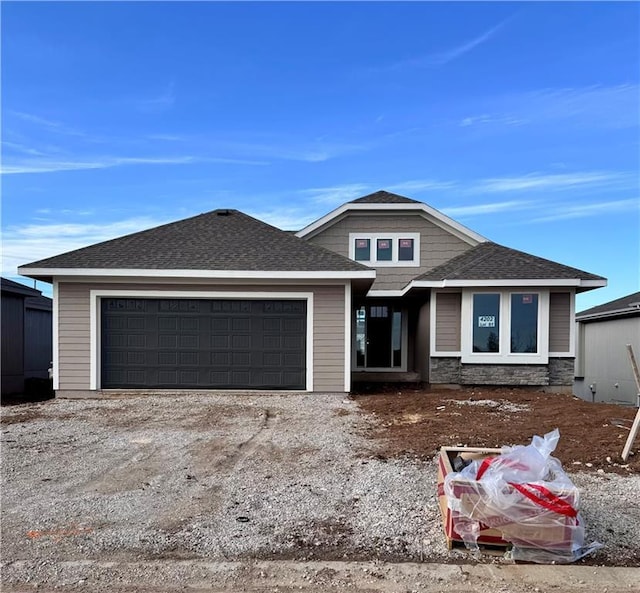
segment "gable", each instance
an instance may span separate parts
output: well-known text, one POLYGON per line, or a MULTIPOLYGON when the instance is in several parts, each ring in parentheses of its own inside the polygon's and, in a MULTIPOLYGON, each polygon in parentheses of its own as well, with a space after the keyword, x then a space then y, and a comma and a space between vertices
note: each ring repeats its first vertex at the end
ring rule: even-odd
POLYGON ((400 261, 390 266, 378 266, 372 262, 371 266, 376 268, 376 281, 371 290, 400 290, 413 279, 472 248, 468 241, 437 224, 421 211, 401 211, 359 210, 345 212, 337 219, 309 237, 308 241, 313 244, 335 252, 345 257, 353 256, 351 245, 355 235, 359 234, 364 237, 414 235, 418 236, 419 252, 418 265, 413 264, 403 266, 400 261))

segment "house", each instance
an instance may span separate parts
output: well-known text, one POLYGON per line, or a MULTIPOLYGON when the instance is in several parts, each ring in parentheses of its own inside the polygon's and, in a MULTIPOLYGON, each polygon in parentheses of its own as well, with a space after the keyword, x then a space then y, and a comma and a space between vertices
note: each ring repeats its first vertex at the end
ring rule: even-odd
POLYGON ((283 389, 349 392, 354 380, 409 380, 452 385, 532 385, 571 390, 574 365, 574 294, 607 285, 604 278, 495 244, 424 203, 381 190, 343 205, 296 233, 287 233, 235 210, 217 210, 22 266, 19 273, 54 284, 54 386, 60 396, 98 395, 109 389, 283 389))
POLYGON ((626 346, 631 345, 637 362, 640 366, 640 291, 586 310, 576 314, 577 340, 576 375, 574 385, 574 394, 588 401, 611 402, 640 406, 639 396, 626 346))
POLYGON ((25 381, 32 379, 47 379, 52 359, 52 300, 42 295, 40 291, 2 277, 0 281, 1 303, 1 388, 2 395, 16 394, 25 392, 25 381))

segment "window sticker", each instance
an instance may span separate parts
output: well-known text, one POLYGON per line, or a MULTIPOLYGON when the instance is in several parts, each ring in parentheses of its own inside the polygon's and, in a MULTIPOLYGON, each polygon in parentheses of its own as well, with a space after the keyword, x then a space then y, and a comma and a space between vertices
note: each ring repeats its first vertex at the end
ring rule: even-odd
POLYGON ((495 316, 478 316, 478 327, 495 327, 496 323, 495 316))

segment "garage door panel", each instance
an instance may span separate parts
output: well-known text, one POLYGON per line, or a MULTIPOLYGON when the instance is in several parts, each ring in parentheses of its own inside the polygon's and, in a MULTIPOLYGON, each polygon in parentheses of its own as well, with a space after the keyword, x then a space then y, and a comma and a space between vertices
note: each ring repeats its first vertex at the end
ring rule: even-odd
POLYGON ((180 349, 195 349, 199 348, 199 336, 195 335, 179 335, 179 345, 180 349))
POLYGON ((103 298, 102 303, 101 383, 103 388, 277 388, 304 389, 306 382, 306 301, 249 300, 147 299, 115 299, 103 298))

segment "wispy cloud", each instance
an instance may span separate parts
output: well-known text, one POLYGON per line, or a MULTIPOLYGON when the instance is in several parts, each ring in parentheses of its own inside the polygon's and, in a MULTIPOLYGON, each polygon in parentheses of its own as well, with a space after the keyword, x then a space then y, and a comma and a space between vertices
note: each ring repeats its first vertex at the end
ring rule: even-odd
POLYGON ((287 208, 277 208, 265 210, 255 209, 249 209, 247 213, 256 218, 283 230, 298 230, 317 219, 326 212, 319 212, 315 209, 299 207, 291 207, 287 208))
POLYGON ((444 52, 434 54, 428 58, 430 62, 436 65, 443 65, 469 52, 475 48, 491 39, 504 25, 509 19, 506 19, 497 25, 485 31, 478 36, 444 52))
POLYGON ((2 275, 15 275, 18 266, 99 242, 163 224, 170 221, 145 217, 134 217, 127 219, 110 222, 88 223, 45 222, 37 224, 14 225, 3 229, 2 248, 2 275))
POLYGON ((175 89, 175 85, 172 81, 160 93, 148 98, 140 99, 136 100, 135 103, 138 110, 144 113, 151 114, 158 114, 166 112, 173 107, 176 101, 175 89))
POLYGON ((625 181, 629 181, 629 175, 617 172, 595 171, 593 172, 583 172, 560 174, 549 174, 535 173, 514 177, 500 177, 481 180, 470 185, 469 191, 480 193, 491 193, 514 192, 529 190, 561 190, 590 185, 619 185, 625 181))
POLYGON ((394 192, 415 192, 435 190, 443 190, 455 188, 456 183, 452 181, 441 181, 430 179, 426 179, 424 180, 410 180, 398 183, 392 184, 386 187, 388 190, 394 192))
POLYGON ((640 97, 640 86, 634 83, 609 86, 596 85, 587 87, 567 88, 547 88, 483 99, 474 98, 474 106, 477 111, 459 118, 455 123, 461 127, 474 127, 495 128, 528 125, 542 125, 560 121, 586 128, 614 129, 640 126, 640 113, 637 108, 640 97))
POLYGON ((486 30, 475 37, 466 40, 451 48, 441 51, 434 52, 427 55, 402 60, 394 63, 388 66, 377 69, 379 71, 392 71, 439 66, 445 65, 459 58, 492 39, 499 30, 502 29, 511 18, 507 18, 496 25, 486 30))
POLYGON ((442 208, 441 211, 452 217, 459 217, 483 215, 509 211, 521 210, 531 208, 535 202, 527 201, 506 201, 504 202, 499 202, 480 204, 466 206, 448 207, 442 208))
POLYGON ((59 121, 54 120, 37 115, 25 112, 13 110, 8 110, 7 114, 22 121, 48 131, 69 136, 73 136, 84 137, 88 135, 85 132, 69 126, 59 121))
POLYGON ((582 218, 612 214, 617 214, 629 212, 635 212, 640 215, 640 199, 636 198, 627 199, 594 203, 572 204, 552 204, 547 210, 551 212, 547 216, 535 218, 530 222, 549 222, 569 219, 582 218))
POLYGON ((256 161, 241 159, 216 157, 173 156, 165 157, 114 157, 110 156, 84 160, 64 160, 34 159, 4 163, 0 172, 3 175, 52 173, 56 172, 97 169, 104 169, 123 166, 140 165, 185 165, 197 163, 212 163, 246 165, 268 165, 266 161, 256 161))
POLYGON ((310 198, 315 204, 335 205, 347 202, 361 196, 371 190, 371 185, 363 183, 352 183, 340 185, 325 187, 303 189, 299 192, 303 197, 310 198))
POLYGON ((528 120, 516 117, 508 114, 502 115, 480 114, 482 115, 467 117, 463 118, 458 124, 462 127, 468 127, 482 125, 520 126, 528 123, 528 120))

